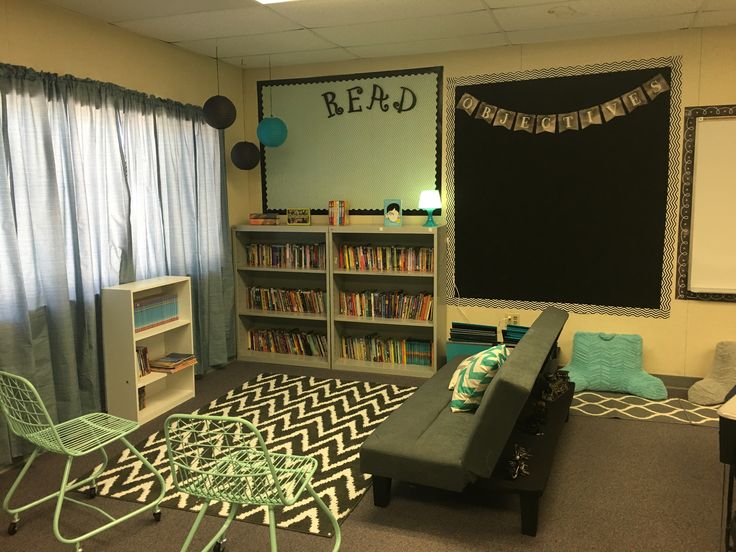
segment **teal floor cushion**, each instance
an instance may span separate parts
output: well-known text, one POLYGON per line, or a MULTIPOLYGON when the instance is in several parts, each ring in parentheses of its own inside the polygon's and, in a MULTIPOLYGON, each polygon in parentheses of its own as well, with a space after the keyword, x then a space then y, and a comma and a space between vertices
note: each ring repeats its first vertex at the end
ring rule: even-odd
POLYGON ((662 400, 667 398, 667 391, 663 382, 658 378, 645 372, 642 367, 642 337, 635 334, 615 334, 578 332, 574 335, 572 358, 566 368, 569 372, 570 380, 574 382, 576 392, 585 390, 606 391, 631 394, 654 400, 662 400))

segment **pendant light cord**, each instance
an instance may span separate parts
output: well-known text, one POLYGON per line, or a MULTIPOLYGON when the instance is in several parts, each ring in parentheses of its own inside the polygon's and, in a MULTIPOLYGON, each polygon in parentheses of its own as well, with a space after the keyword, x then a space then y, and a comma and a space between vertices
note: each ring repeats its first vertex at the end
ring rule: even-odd
POLYGON ((241 89, 242 95, 243 117, 242 115, 243 123, 243 140, 246 141, 246 121, 245 98, 245 81, 246 83, 245 74, 245 68, 243 58, 241 58, 241 89))
MULTIPOLYGON (((270 83, 269 88, 269 106, 270 114, 271 118, 273 116, 272 109, 273 102, 272 101, 272 95, 273 85, 274 84, 270 83)), ((271 60, 269 55, 268 59, 269 73, 269 81, 273 80, 272 79, 271 66, 271 60)))
POLYGON ((217 94, 220 95, 219 71, 219 56, 218 47, 216 44, 216 68, 217 88, 217 94))

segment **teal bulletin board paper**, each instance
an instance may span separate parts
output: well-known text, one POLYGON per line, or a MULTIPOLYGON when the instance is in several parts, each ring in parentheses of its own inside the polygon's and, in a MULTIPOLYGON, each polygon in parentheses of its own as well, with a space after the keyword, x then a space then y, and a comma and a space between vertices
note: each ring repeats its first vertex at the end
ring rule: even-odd
MULTIPOLYGON (((364 74, 310 79, 259 82, 259 95, 262 117, 272 115, 282 119, 288 127, 288 136, 284 144, 277 148, 265 148, 262 176, 264 183, 263 209, 268 211, 296 208, 326 209, 330 199, 347 199, 349 211, 367 209, 382 214, 383 198, 400 198, 405 210, 416 208, 421 190, 439 188, 439 155, 438 124, 441 108, 439 92, 442 68, 429 68, 413 75, 410 70, 402 72, 364 74), (401 113, 393 106, 402 99, 402 87, 410 89, 416 97, 416 105, 401 113), (382 103, 389 108, 384 112, 377 101, 369 111, 375 84, 389 97, 382 103), (322 94, 334 93, 334 102, 329 106, 322 94), (354 95, 353 112, 350 112, 350 94, 354 95), (337 105, 344 110, 341 114, 333 114, 337 105), (359 90, 347 91, 355 86, 363 89, 359 90)), ((411 94, 404 92, 404 108, 412 104, 411 94)))

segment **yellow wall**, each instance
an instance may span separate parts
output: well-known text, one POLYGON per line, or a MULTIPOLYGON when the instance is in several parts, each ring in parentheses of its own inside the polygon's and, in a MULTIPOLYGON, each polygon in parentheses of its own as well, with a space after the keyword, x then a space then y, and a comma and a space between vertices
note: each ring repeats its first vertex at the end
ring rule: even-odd
MULTIPOLYGON (((200 104, 216 92, 214 63, 212 59, 189 53, 158 41, 139 37, 110 25, 34 0, 0 0, 0 62, 27 66, 40 70, 112 82, 125 87, 187 103, 200 104)), ((597 63, 654 57, 680 55, 683 61, 682 106, 727 103, 736 103, 736 26, 703 30, 671 32, 618 38, 520 46, 419 56, 361 60, 354 62, 273 69, 273 78, 288 78, 442 65, 446 77, 597 63)), ((715 344, 722 340, 736 340, 736 305, 673 300, 670 317, 664 320, 596 315, 572 315, 561 338, 563 361, 569 360, 572 335, 576 330, 639 333, 644 339, 646 369, 652 373, 699 376, 708 372, 715 344)), ((231 223, 236 224, 247 220, 248 213, 261 209, 260 171, 239 172, 228 161, 228 191, 231 223)), ((243 138, 240 70, 236 67, 221 64, 221 92, 235 101, 240 117, 226 133, 226 147, 243 138)), ((531 323, 539 311, 448 307, 448 320, 468 320, 495 324, 508 312, 519 312, 522 324, 531 323)), ((247 140, 255 142, 256 102, 256 80, 269 78, 265 69, 246 72, 247 140)), ((382 217, 353 217, 353 222, 380 223, 382 217)), ((407 223, 420 224, 420 217, 407 217, 407 223)), ((325 217, 314 217, 316 223, 323 222, 325 217)))
MULTIPOLYGON (((96 20, 35 0, 0 0, 0 62, 30 67, 39 71, 66 74, 112 83, 135 90, 189 104, 200 105, 209 97, 217 93, 215 61, 210 58, 191 53, 159 41, 141 37, 96 20)), ((241 71, 239 67, 220 63, 220 92, 232 99, 241 115, 241 71)), ((245 174, 228 163, 228 195, 232 204, 237 208, 248 201, 245 174)), ((227 153, 233 143, 243 139, 243 127, 240 118, 225 133, 227 153)), ((248 139, 255 142, 255 129, 248 139)), ((231 221, 236 219, 231 206, 231 221)))
MULTIPOLYGON (((703 30, 681 31, 604 39, 528 45, 430 55, 363 60, 352 62, 273 69, 273 78, 290 78, 442 65, 446 77, 609 62, 668 56, 682 56, 682 106, 728 103, 736 103, 736 26, 703 30)), ((576 330, 641 334, 644 341, 644 367, 651 373, 675 375, 702 376, 708 373, 715 345, 720 340, 736 340, 736 305, 695 301, 674 301, 674 282, 671 314, 668 319, 571 314, 561 338, 562 361, 567 362, 570 356, 572 336, 576 330)), ((468 320, 480 323, 497 324, 506 313, 518 313, 522 324, 532 323, 539 311, 511 309, 461 308, 449 306, 446 320, 468 320)), ((233 223, 245 221, 249 211, 259 211, 261 207, 260 175, 257 170, 248 174, 249 202, 231 207, 234 214, 233 223)), ((250 120, 256 120, 256 80, 269 78, 266 70, 247 71, 246 89, 250 120)), ((382 217, 352 217, 352 223, 380 223, 382 217)), ((409 225, 420 223, 419 217, 407 217, 409 225)), ((323 221, 325 217, 313 217, 316 223, 323 221)), ((679 158, 682 144, 677 144, 679 158)))

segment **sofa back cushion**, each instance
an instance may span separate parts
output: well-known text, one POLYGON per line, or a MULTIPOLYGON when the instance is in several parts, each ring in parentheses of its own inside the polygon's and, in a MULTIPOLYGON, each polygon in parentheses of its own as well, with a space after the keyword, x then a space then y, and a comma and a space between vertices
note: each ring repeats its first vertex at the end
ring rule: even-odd
POLYGON ((479 407, 473 416, 474 420, 467 448, 464 455, 464 468, 479 477, 489 477, 496 465, 533 388, 538 376, 554 346, 568 317, 567 312, 553 307, 547 307, 541 314, 515 348, 489 385, 484 394, 479 407))

